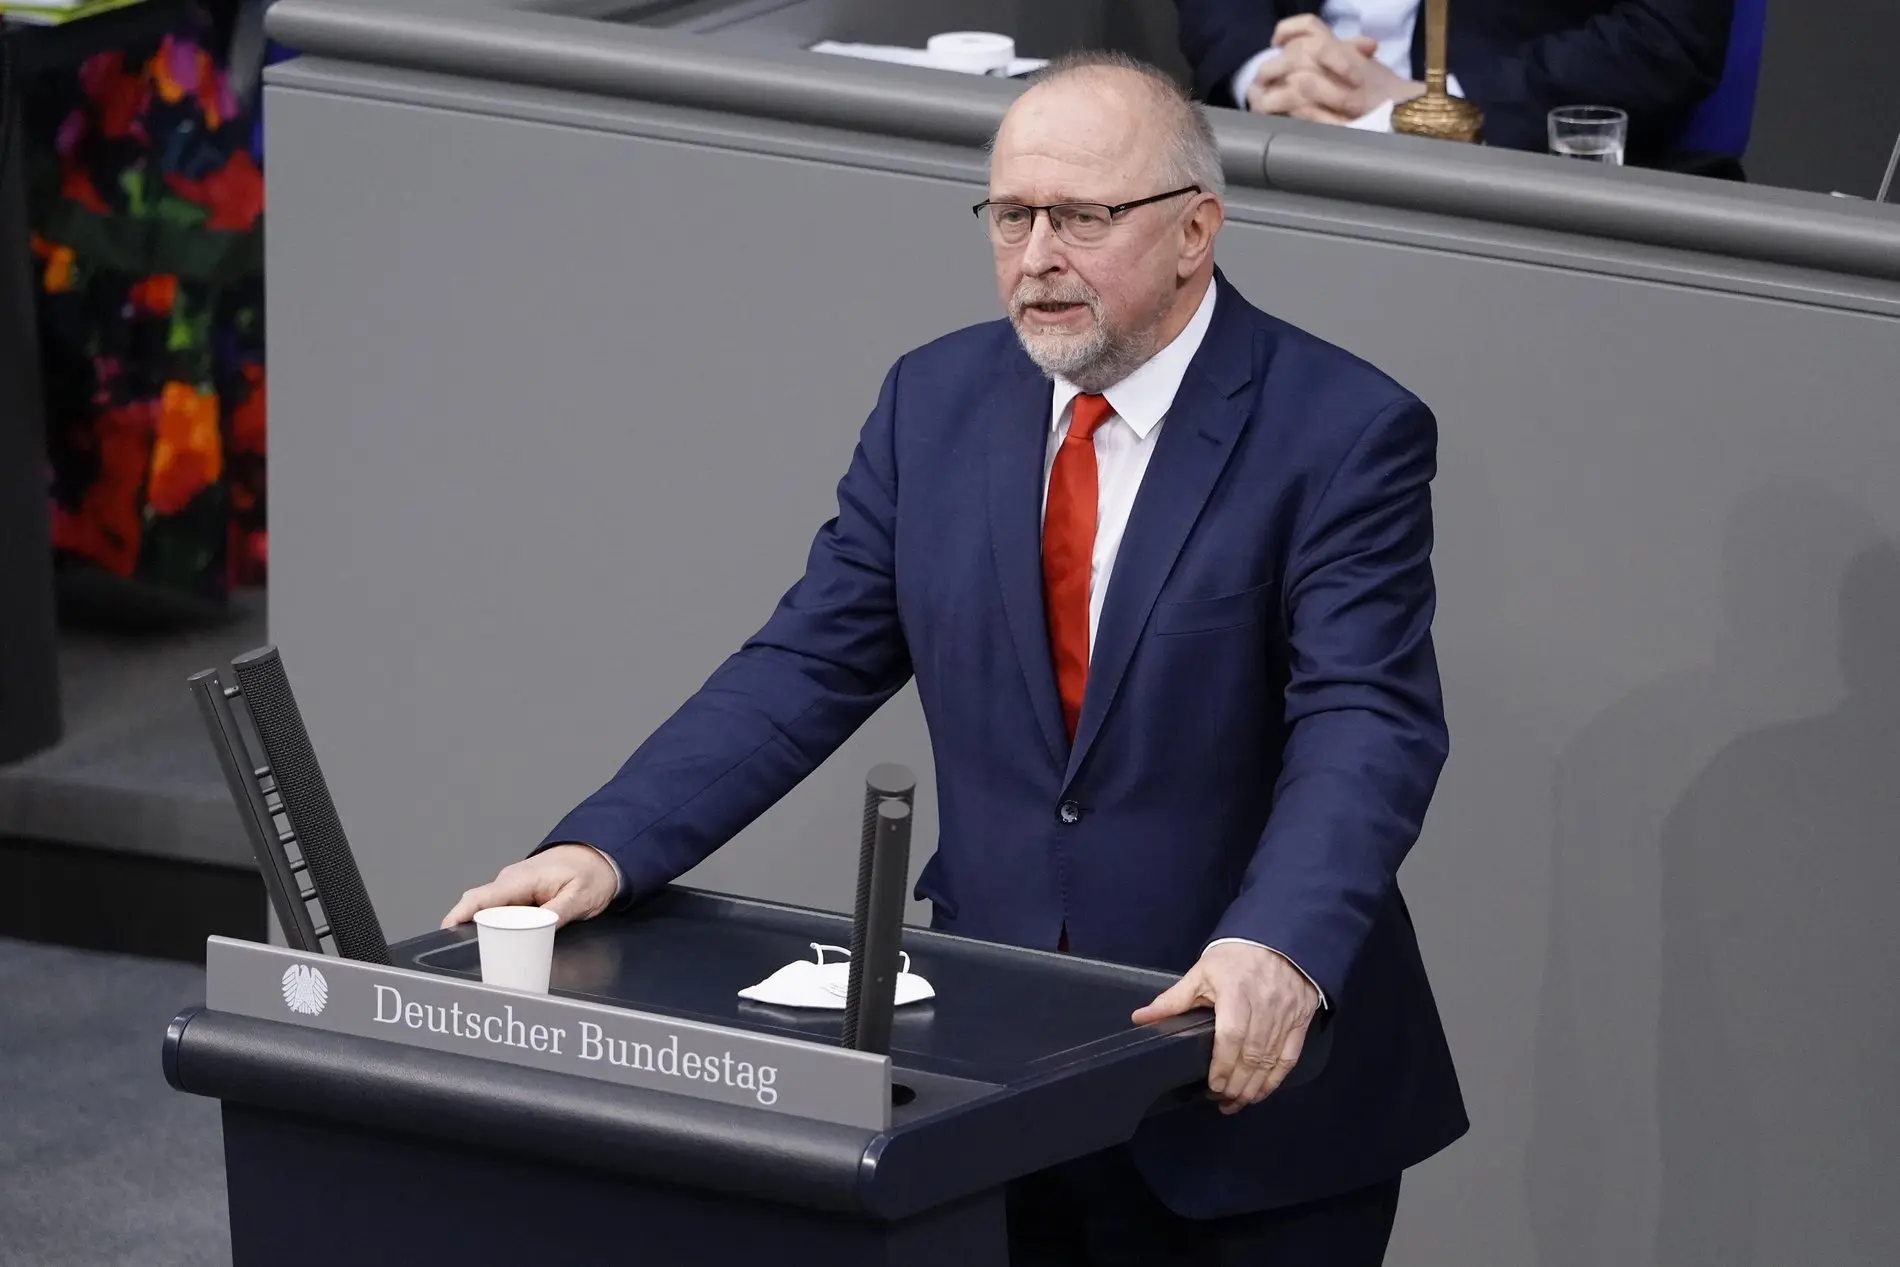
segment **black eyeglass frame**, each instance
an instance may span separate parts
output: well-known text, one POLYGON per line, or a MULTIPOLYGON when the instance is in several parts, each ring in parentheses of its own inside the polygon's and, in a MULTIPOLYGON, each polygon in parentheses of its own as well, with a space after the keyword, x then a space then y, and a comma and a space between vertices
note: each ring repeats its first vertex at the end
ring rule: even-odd
POLYGON ((1041 212, 1050 218, 1052 230, 1055 226, 1052 211, 1068 208, 1079 208, 1105 212, 1110 221, 1131 210, 1187 194, 1197 194, 1205 191, 1197 183, 1170 191, 1116 205, 1075 201, 1046 205, 1035 205, 987 199, 972 206, 972 213, 981 217, 986 209, 994 206, 1016 208, 1029 212, 1031 218, 1025 240, 1033 230, 1036 213, 1041 212))

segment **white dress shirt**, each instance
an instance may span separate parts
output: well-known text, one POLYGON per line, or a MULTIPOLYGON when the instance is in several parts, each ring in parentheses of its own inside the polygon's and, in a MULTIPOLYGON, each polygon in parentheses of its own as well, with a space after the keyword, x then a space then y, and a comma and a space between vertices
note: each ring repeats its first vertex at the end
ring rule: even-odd
MULTIPOLYGON (((1088 623, 1091 655, 1104 598, 1122 537, 1166 414, 1210 324, 1215 301, 1215 285, 1211 280, 1206 293, 1185 328, 1153 357, 1104 393, 1113 412, 1093 433, 1098 485, 1097 523, 1091 562, 1088 623)), ((1043 474, 1044 507, 1054 460, 1068 432, 1073 402, 1082 389, 1055 377, 1043 474)))
MULTIPOLYGON (((1187 370, 1210 326, 1216 299, 1216 283, 1210 280, 1206 293, 1186 326, 1170 343, 1118 383, 1103 392, 1113 412, 1093 433, 1098 485, 1097 523, 1091 562, 1088 623, 1091 655, 1102 609, 1119 548, 1160 431, 1187 370)), ((1050 473, 1071 421, 1073 402, 1082 389, 1060 378, 1053 379, 1049 437, 1044 459, 1043 494, 1045 511, 1050 473)), ((1209 945, 1231 942, 1262 945, 1244 938, 1220 938, 1209 945)), ((1301 968, 1320 996, 1324 1007, 1324 992, 1301 968)))
MULTIPOLYGON (((1370 37, 1378 42, 1375 59, 1403 79, 1412 79, 1411 52, 1419 6, 1418 0, 1327 0, 1318 15, 1339 40, 1347 40, 1359 36, 1370 37)), ((1231 84, 1234 101, 1243 110, 1248 108, 1246 93, 1267 61, 1281 53, 1279 48, 1267 48, 1248 60, 1233 77, 1231 84)), ((1462 96, 1454 79, 1448 77, 1447 90, 1453 96, 1462 96)))
MULTIPOLYGON (((1217 289, 1211 280, 1206 293, 1184 329, 1148 361, 1103 393, 1114 412, 1093 433, 1098 476, 1097 526, 1091 562, 1089 601, 1089 632, 1091 652, 1116 556, 1157 438, 1188 367, 1211 324, 1217 289)), ((1081 389, 1057 377, 1054 383, 1043 475, 1043 496, 1045 508, 1051 467, 1069 428, 1073 402, 1081 389)), ((610 854, 597 850, 614 867, 617 893, 624 891, 624 879, 610 854)), ((1209 945, 1231 942, 1262 945, 1244 938, 1220 938, 1209 945)), ((1323 990, 1307 976, 1320 996, 1321 1006, 1326 1006, 1323 990)))

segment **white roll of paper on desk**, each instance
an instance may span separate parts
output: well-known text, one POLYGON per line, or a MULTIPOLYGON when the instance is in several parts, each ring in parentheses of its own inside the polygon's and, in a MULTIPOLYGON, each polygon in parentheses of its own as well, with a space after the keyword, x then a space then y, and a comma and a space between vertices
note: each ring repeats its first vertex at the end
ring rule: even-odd
POLYGON ((932 64, 945 69, 987 74, 1007 71, 1015 60, 1014 38, 997 33, 970 31, 957 31, 938 34, 929 38, 926 45, 932 64))
POLYGON ((808 47, 813 52, 962 73, 1005 76, 1025 75, 1048 64, 1046 59, 1017 57, 1012 37, 986 32, 951 32, 932 37, 925 48, 914 48, 820 40, 808 47))

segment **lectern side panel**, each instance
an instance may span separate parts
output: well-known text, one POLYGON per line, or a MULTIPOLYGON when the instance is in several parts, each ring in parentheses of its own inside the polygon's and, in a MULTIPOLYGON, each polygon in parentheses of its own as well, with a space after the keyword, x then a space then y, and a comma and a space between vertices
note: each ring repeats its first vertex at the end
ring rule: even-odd
POLYGON ((1007 1267, 1002 1194, 995 1192, 890 1223, 715 1192, 684 1182, 636 1182, 513 1154, 504 1139, 483 1147, 456 1147, 381 1130, 358 1128, 239 1105, 227 1105, 223 1113, 234 1267, 408 1267, 437 1262, 465 1267, 625 1263, 648 1267, 1007 1267))

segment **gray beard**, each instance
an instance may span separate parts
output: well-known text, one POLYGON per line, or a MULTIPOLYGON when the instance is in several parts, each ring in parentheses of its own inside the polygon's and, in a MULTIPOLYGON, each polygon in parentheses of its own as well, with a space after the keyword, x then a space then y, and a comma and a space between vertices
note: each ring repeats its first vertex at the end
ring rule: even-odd
POLYGON ((1095 304, 1090 305, 1095 320, 1091 333, 1082 339, 1028 332, 1020 321, 1011 320, 1024 351, 1045 375, 1071 383, 1085 393, 1100 394, 1121 381, 1152 356, 1152 325, 1130 336, 1117 338, 1107 329, 1095 304))

